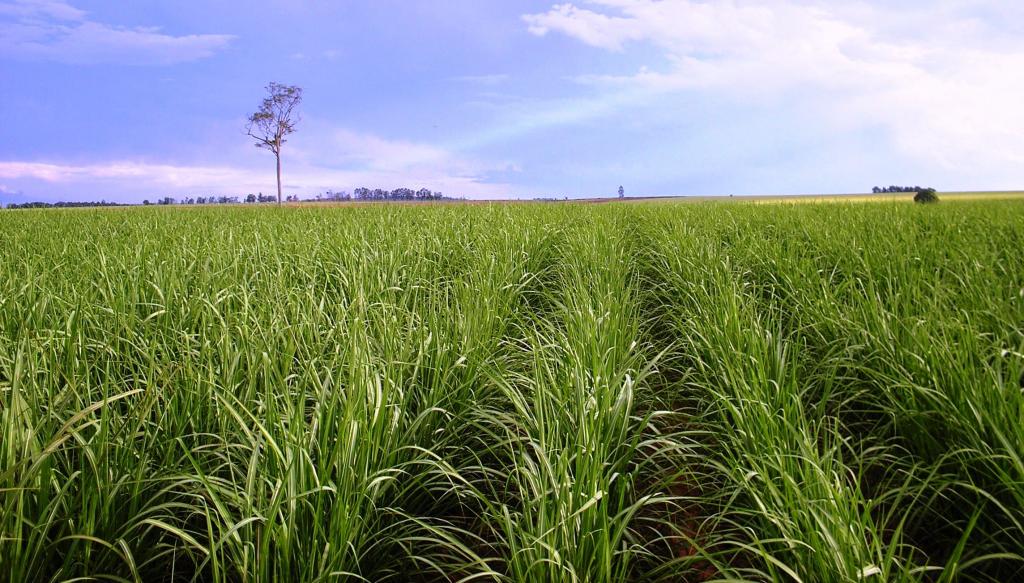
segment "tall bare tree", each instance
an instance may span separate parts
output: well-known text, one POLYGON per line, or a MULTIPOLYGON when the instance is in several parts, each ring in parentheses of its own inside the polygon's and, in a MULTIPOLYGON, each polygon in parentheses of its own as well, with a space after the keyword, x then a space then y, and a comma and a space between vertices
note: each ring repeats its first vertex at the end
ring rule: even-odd
POLYGON ((286 141, 285 137, 293 133, 297 124, 301 119, 297 110, 302 98, 302 88, 271 82, 266 88, 269 95, 263 101, 258 111, 249 116, 247 126, 247 134, 254 139, 257 147, 270 150, 275 156, 277 173, 277 199, 280 206, 282 199, 281 170, 281 150, 286 141))

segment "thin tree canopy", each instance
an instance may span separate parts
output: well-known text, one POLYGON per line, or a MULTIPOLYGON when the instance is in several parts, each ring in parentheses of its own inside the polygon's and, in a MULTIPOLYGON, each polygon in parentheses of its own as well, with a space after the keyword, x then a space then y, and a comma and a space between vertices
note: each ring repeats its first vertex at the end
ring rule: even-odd
POLYGON ((301 119, 297 110, 302 98, 302 88, 271 82, 266 88, 269 95, 263 101, 258 111, 248 117, 247 134, 255 139, 257 147, 268 149, 276 154, 280 153, 281 146, 286 142, 285 137, 295 131, 295 127, 301 119))

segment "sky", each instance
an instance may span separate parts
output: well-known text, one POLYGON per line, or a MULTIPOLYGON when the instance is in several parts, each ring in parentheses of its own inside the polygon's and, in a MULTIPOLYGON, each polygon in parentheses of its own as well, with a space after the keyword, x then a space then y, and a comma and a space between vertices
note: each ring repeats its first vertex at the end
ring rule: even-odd
POLYGON ((320 192, 369 188, 423 187, 469 198, 613 196, 621 184, 630 196, 865 192, 875 185, 923 185, 946 191, 1024 189, 1024 3, 1017 0, 581 0, 570 2, 531 0, 181 0, 0 0, 0 204, 36 200, 105 200, 131 202, 168 196, 238 195, 276 191, 273 156, 245 136, 245 120, 258 106, 270 81, 303 87, 302 121, 283 149, 284 193, 310 197, 320 192))

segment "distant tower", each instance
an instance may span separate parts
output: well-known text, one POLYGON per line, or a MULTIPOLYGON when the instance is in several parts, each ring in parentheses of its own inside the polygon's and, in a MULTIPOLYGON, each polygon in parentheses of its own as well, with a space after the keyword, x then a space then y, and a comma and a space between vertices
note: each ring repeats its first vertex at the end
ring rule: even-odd
POLYGON ((618 189, 618 196, 620 199, 624 198, 624 190, 623 186, 619 185, 621 186, 618 189))

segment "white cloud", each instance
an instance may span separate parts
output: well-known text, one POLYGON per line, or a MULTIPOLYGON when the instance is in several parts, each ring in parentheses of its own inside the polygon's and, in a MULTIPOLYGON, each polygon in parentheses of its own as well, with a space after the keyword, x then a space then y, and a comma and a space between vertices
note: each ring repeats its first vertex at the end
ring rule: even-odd
POLYGON ((666 62, 660 67, 644 68, 629 76, 594 73, 579 80, 612 89, 661 93, 700 91, 741 103, 767 104, 776 99, 807 104, 806 113, 838 130, 881 128, 903 153, 950 171, 1000 172, 1024 179, 1024 107, 1024 76, 1015 73, 1024 70, 1024 37, 1003 34, 994 23, 973 13, 994 3, 950 1, 902 12, 890 7, 860 3, 830 4, 795 0, 753 1, 629 0, 593 0, 582 7, 572 4, 557 4, 545 13, 523 16, 531 33, 541 36, 559 33, 604 50, 623 51, 640 42, 660 49, 666 62))
POLYGON ((12 2, 0 3, 0 15, 8 15, 22 18, 47 17, 62 20, 79 20, 84 18, 87 13, 59 0, 16 0, 12 2))
POLYGON ((36 162, 6 161, 0 163, 0 177, 7 179, 33 179, 53 183, 69 183, 93 180, 120 179, 146 179, 160 183, 166 186, 183 188, 196 187, 209 183, 229 181, 245 181, 244 173, 235 168, 211 166, 182 166, 126 161, 121 161, 97 164, 68 164, 36 162))
POLYGON ((635 19, 613 16, 578 8, 570 3, 555 5, 548 13, 524 16, 524 20, 528 23, 530 32, 539 36, 544 36, 553 31, 561 32, 578 39, 592 46, 613 50, 621 50, 624 42, 628 40, 637 40, 643 37, 636 25, 640 23, 635 19))
POLYGON ((90 20, 85 12, 59 0, 19 0, 0 4, 0 25, 0 50, 5 56, 55 61, 76 64, 112 63, 142 65, 164 65, 191 61, 209 57, 225 47, 233 40, 234 36, 219 34, 196 34, 177 36, 167 34, 154 27, 121 27, 90 20))
POLYGON ((469 165, 439 146, 405 140, 386 139, 378 136, 341 129, 333 132, 329 135, 325 150, 330 153, 331 157, 341 162, 355 163, 374 170, 390 172, 406 172, 418 169, 442 167, 448 169, 470 170, 469 165))
MULTIPOLYGON (((25 191, 42 193, 44 198, 52 198, 54 193, 63 196, 74 193, 76 198, 88 198, 95 192, 107 192, 109 188, 115 188, 107 197, 138 199, 168 194, 176 196, 214 194, 237 195, 252 192, 270 193, 276 190, 271 163, 261 167, 185 165, 165 164, 131 161, 115 161, 90 164, 68 164, 45 162, 1 161, 0 178, 10 181, 21 181, 25 191)), ((511 189, 505 184, 483 182, 477 177, 427 170, 399 173, 367 169, 337 169, 296 164, 288 165, 286 160, 284 179, 286 193, 310 196, 328 189, 352 189, 359 186, 389 188, 406 187, 426 187, 453 195, 475 198, 505 197, 511 189)))
MULTIPOLYGON (((328 120, 304 119, 303 129, 294 135, 286 148, 291 150, 285 155, 295 164, 313 168, 334 168, 367 173, 376 180, 401 187, 406 181, 456 180, 468 188, 475 184, 492 194, 496 192, 488 179, 491 174, 507 172, 516 165, 506 160, 493 161, 476 159, 461 153, 474 149, 461 143, 449 145, 439 143, 389 137, 337 127, 328 120)), ((465 194, 473 195, 470 188, 465 194)))
MULTIPOLYGON (((509 163, 487 164, 465 159, 441 147, 404 140, 392 140, 342 129, 294 135, 295 140, 284 150, 284 180, 287 193, 311 196, 329 189, 351 189, 362 186, 373 188, 425 187, 451 195, 472 198, 502 198, 512 193, 509 185, 487 179, 491 173, 515 171, 515 166, 509 163)), ((227 164, 172 164, 133 160, 118 160, 81 164, 46 161, 0 161, 0 179, 31 193, 85 198, 111 192, 107 197, 139 199, 145 196, 215 194, 235 195, 247 193, 276 191, 272 156, 247 148, 244 155, 227 164)))

